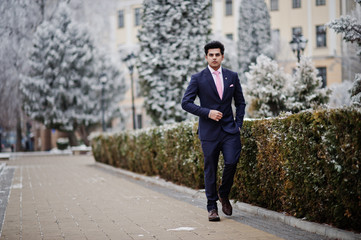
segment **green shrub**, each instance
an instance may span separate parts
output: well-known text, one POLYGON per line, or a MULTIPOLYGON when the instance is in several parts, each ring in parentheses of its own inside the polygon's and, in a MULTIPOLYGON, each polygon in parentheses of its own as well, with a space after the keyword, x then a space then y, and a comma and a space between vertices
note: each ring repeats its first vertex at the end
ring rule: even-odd
MULTIPOLYGON (((241 134, 242 150, 234 185, 231 192, 231 198, 245 202, 313 221, 330 224, 343 229, 361 231, 361 147, 361 112, 351 108, 323 110, 302 113, 271 119, 251 121, 245 121, 241 134)), ((123 132, 112 135, 99 135, 93 138, 92 145, 94 157, 98 161, 147 175, 158 175, 167 180, 194 188, 204 188, 203 159, 200 142, 197 135, 197 122, 184 122, 179 124, 142 130, 123 132)), ((219 167, 222 172, 223 159, 221 155, 219 167)))

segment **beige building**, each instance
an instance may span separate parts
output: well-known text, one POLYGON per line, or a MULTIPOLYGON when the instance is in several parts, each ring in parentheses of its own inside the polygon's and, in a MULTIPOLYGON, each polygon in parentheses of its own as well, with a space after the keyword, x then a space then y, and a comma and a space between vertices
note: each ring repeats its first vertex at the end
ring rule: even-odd
MULTIPOLYGON (((301 34, 307 39, 307 43, 302 55, 310 57, 313 61, 323 79, 324 86, 342 82, 343 78, 343 74, 346 70, 342 68, 342 60, 343 44, 341 37, 325 26, 325 24, 347 13, 355 6, 354 1, 348 0, 265 0, 270 13, 273 43, 277 53, 276 59, 280 65, 284 67, 285 71, 291 73, 295 67, 297 62, 297 57, 292 51, 289 42, 291 41, 294 34, 301 34)), ((112 47, 116 51, 123 49, 129 50, 134 48, 138 41, 136 37, 140 24, 142 0, 118 0, 117 9, 114 10, 113 22, 114 26, 112 47)), ((222 35, 237 42, 239 10, 242 0, 213 0, 212 5, 212 18, 211 20, 213 33, 222 35)), ((137 128, 145 127, 150 125, 150 120, 146 115, 143 105, 143 100, 139 95, 139 87, 137 84, 138 79, 136 69, 133 75, 134 85, 134 104, 137 128)), ((130 88, 124 101, 120 103, 127 115, 129 120, 126 123, 126 128, 130 130, 133 126, 132 115, 132 96, 130 88)), ((129 86, 131 86, 130 76, 129 78, 129 86)))
POLYGON ((276 46, 278 51, 277 58, 277 62, 284 67, 287 72, 291 73, 296 63, 296 55, 292 53, 289 42, 294 34, 302 34, 307 40, 306 47, 302 54, 311 58, 323 79, 324 85, 330 85, 334 83, 338 83, 342 81, 342 44, 341 37, 324 25, 332 20, 340 17, 341 13, 342 5, 347 1, 339 0, 268 0, 267 3, 270 11, 271 21, 272 35, 278 42, 276 46))

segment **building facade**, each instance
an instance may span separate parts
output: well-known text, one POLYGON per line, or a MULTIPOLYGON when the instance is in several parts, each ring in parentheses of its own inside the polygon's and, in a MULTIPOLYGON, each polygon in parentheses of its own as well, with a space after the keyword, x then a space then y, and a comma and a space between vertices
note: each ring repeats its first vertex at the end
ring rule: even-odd
MULTIPOLYGON (((269 10, 271 21, 272 38, 273 46, 277 53, 276 60, 288 73, 292 73, 297 63, 297 57, 292 51, 289 43, 292 39, 293 35, 300 34, 307 39, 307 44, 302 54, 311 58, 319 73, 323 80, 324 86, 329 86, 333 84, 342 82, 346 71, 342 66, 342 54, 344 46, 341 37, 325 26, 330 21, 350 12, 355 6, 354 1, 346 0, 265 0, 269 10)), ((114 11, 113 22, 114 30, 112 33, 112 47, 117 50, 122 49, 132 49, 138 42, 137 35, 141 22, 142 0, 118 0, 117 7, 114 11)), ((238 27, 239 9, 243 0, 212 0, 212 16, 211 21, 213 33, 224 36, 236 42, 238 41, 238 27)), ((143 99, 140 95, 137 72, 135 71, 132 77, 134 86, 134 105, 136 120, 136 128, 148 127, 151 123, 145 112, 143 105, 143 99)), ((125 99, 120 104, 129 117, 125 124, 126 129, 133 129, 132 110, 132 93, 130 87, 125 99)), ((128 75, 129 85, 131 87, 131 79, 128 75)))
POLYGON ((341 3, 345 1, 335 0, 294 0, 290 1, 282 0, 269 0, 268 3, 271 19, 272 36, 277 42, 276 47, 278 48, 277 61, 284 67, 287 72, 291 73, 296 63, 295 54, 293 54, 288 44, 294 34, 302 34, 307 40, 306 48, 304 49, 303 54, 311 58, 315 66, 318 70, 323 80, 324 86, 342 82, 342 42, 341 37, 324 25, 334 19, 339 18, 341 14, 341 3))

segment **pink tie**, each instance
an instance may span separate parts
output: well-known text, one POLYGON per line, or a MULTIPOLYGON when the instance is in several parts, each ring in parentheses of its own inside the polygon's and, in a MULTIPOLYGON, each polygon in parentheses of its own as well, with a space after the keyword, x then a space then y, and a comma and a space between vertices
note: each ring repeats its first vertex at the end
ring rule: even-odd
POLYGON ((222 88, 221 79, 219 75, 220 73, 217 71, 215 71, 212 73, 216 75, 216 86, 220 99, 222 99, 223 91, 222 93, 222 88))

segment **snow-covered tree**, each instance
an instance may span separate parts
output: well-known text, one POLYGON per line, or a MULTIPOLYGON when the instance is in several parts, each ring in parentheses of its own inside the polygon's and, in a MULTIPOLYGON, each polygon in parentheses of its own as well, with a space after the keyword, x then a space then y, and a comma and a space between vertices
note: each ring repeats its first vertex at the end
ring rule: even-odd
MULTIPOLYGON (((344 41, 352 43, 356 43, 358 47, 357 54, 361 58, 361 22, 360 15, 358 18, 350 15, 345 16, 341 16, 341 18, 334 20, 327 24, 328 26, 336 32, 342 34, 344 41)), ((351 103, 356 106, 361 107, 361 99, 360 94, 361 96, 360 78, 360 74, 355 74, 355 82, 351 90, 351 103)), ((355 0, 356 3, 360 5, 358 6, 359 10, 361 6, 361 0, 355 0)))
POLYGON ((349 106, 351 101, 350 90, 352 86, 353 83, 350 81, 342 81, 344 82, 332 84, 330 87, 331 92, 330 96, 329 105, 331 108, 339 108, 345 106, 349 106))
MULTIPOLYGON (((31 43, 32 38, 36 28, 42 21, 46 12, 50 6, 56 5, 59 0, 55 0, 45 5, 45 0, 28 1, 18 0, 1 0, 0 3, 0 88, 0 126, 6 130, 16 130, 16 152, 21 150, 22 131, 24 132, 22 128, 24 117, 21 108, 21 95, 19 90, 20 76, 28 71, 27 56, 27 51, 31 43)), ((47 16, 51 16, 50 12, 47 16)))
POLYGON ((244 1, 240 4, 240 8, 238 32, 238 55, 241 80, 245 80, 244 77, 244 72, 249 71, 249 67, 251 63, 255 63, 258 56, 262 54, 270 57, 274 56, 270 47, 272 46, 271 42, 271 38, 270 17, 266 4, 264 0, 255 0, 253 1, 244 1))
POLYGON ((251 117, 269 117, 278 116, 282 111, 286 111, 287 94, 289 90, 290 76, 284 73, 282 69, 277 65, 276 61, 271 60, 268 56, 260 55, 256 60, 256 64, 252 63, 250 67, 250 71, 245 74, 247 78, 246 96, 250 105, 248 110, 251 117))
POLYGON ((292 86, 290 90, 289 96, 289 100, 287 102, 287 107, 292 113, 296 113, 306 109, 308 109, 328 103, 330 91, 328 88, 322 88, 322 78, 318 76, 318 70, 314 66, 311 60, 306 57, 302 57, 300 61, 297 65, 296 70, 293 76, 292 86))
POLYGON ((78 26, 72 19, 70 12, 66 4, 62 2, 51 20, 43 22, 37 29, 29 58, 30 71, 28 75, 22 77, 21 88, 24 100, 23 107, 25 111, 31 118, 41 122, 48 127, 70 132, 81 129, 84 142, 88 142, 86 138, 89 128, 100 122, 101 110, 101 84, 99 80, 100 73, 106 73, 108 81, 104 86, 105 90, 104 103, 106 111, 113 112, 115 105, 124 97, 125 87, 123 76, 116 66, 110 63, 110 60, 96 50, 93 41, 85 27, 78 26))
POLYGON ((127 89, 127 86, 125 82, 124 73, 120 70, 121 68, 120 64, 114 61, 104 53, 97 53, 98 51, 96 53, 96 59, 93 63, 93 69, 94 77, 90 79, 88 83, 84 84, 85 89, 81 90, 86 92, 84 93, 89 95, 82 100, 83 104, 79 104, 78 109, 79 112, 83 112, 83 114, 77 117, 77 129, 83 141, 87 143, 87 138, 90 133, 101 121, 101 96, 102 86, 104 92, 103 97, 104 110, 105 118, 105 122, 109 123, 114 118, 118 118, 123 123, 125 116, 120 107, 119 102, 124 99, 125 93, 127 89), (107 80, 103 87, 99 82, 99 77, 103 74, 105 74, 107 80), (89 85, 91 89, 88 89, 89 85))
POLYGON ((138 36, 140 44, 140 50, 137 67, 139 72, 140 82, 145 100, 144 104, 148 114, 152 119, 155 124, 159 125, 164 123, 177 122, 184 120, 187 117, 182 110, 180 105, 183 94, 190 76, 204 67, 204 57, 203 46, 207 43, 210 32, 210 0, 144 0, 143 5, 143 9, 142 26, 139 32, 138 36))
POLYGON ((351 89, 351 104, 357 107, 361 107, 361 74, 356 74, 355 79, 355 80, 351 89))

